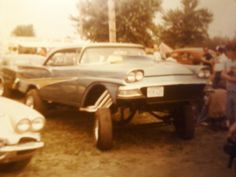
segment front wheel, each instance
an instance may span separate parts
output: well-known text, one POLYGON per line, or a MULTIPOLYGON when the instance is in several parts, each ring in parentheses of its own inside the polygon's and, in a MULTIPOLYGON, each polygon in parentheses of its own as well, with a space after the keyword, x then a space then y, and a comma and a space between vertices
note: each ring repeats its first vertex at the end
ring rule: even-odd
POLYGON ((47 109, 46 102, 42 100, 38 92, 38 90, 34 89, 32 89, 28 91, 25 98, 25 104, 30 107, 34 109, 35 109, 43 114, 46 114, 47 113, 47 109))
POLYGON ((176 110, 174 118, 174 124, 176 131, 177 135, 184 139, 191 139, 194 137, 195 131, 195 110, 193 105, 191 104, 187 105, 184 105, 177 110, 176 110))
POLYGON ((112 128, 112 122, 111 113, 109 108, 101 108, 97 110, 95 114, 95 124, 94 133, 96 146, 101 150, 108 150, 112 148, 112 141, 113 137, 112 128))

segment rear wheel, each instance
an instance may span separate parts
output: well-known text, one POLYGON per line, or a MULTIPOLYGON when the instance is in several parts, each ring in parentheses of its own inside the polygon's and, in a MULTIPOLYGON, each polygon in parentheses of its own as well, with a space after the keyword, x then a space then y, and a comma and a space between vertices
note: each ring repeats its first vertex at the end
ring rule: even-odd
POLYGON ((108 150, 112 148, 112 141, 113 137, 112 128, 112 122, 111 113, 109 108, 100 108, 96 111, 95 116, 95 124, 94 133, 96 146, 101 150, 108 150))
POLYGON ((177 111, 176 109, 174 120, 174 124, 176 131, 177 135, 184 139, 191 139, 194 137, 195 131, 195 114, 194 116, 195 111, 194 107, 192 104, 186 105, 188 104, 181 106, 177 111))
POLYGON ((47 113, 47 109, 46 102, 42 100, 38 92, 38 90, 34 89, 32 89, 28 91, 26 95, 25 102, 26 105, 34 109, 35 109, 43 114, 46 114, 47 113))

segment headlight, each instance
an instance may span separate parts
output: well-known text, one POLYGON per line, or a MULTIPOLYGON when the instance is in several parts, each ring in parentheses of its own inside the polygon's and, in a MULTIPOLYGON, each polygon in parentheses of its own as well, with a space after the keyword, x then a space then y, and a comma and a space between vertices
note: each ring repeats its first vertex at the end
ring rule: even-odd
POLYGON ((16 131, 19 133, 23 133, 29 130, 31 125, 31 123, 29 119, 23 119, 19 121, 16 125, 16 131))
POLYGON ((205 70, 200 70, 197 74, 199 78, 206 78, 210 77, 211 74, 209 70, 203 69, 205 70))
POLYGON ((200 70, 197 75, 198 75, 199 78, 203 78, 204 77, 204 73, 203 70, 200 70))
POLYGON ((205 77, 208 77, 206 78, 210 77, 211 74, 209 70, 205 70, 205 77))
POLYGON ((45 122, 44 118, 38 117, 40 118, 36 118, 32 121, 31 125, 31 129, 34 131, 40 131, 44 126, 45 122))
POLYGON ((144 75, 145 74, 141 71, 137 71, 136 74, 136 80, 139 81, 143 79, 144 75))
POLYGON ((128 73, 128 75, 126 77, 126 81, 129 82, 135 82, 136 78, 135 80, 135 73, 133 72, 132 72, 128 73))
POLYGON ((144 76, 144 72, 141 70, 135 70, 137 71, 132 71, 128 73, 125 80, 126 80, 126 82, 130 83, 142 80, 144 76))

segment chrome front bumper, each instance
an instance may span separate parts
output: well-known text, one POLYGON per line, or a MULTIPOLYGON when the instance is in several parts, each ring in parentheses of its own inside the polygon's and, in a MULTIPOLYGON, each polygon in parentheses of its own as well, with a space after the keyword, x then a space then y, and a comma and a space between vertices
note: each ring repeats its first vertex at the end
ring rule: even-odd
POLYGON ((44 145, 44 143, 42 142, 28 142, 30 143, 26 143, 14 145, 0 147, 0 153, 14 152, 19 151, 31 150, 35 150, 43 147, 44 145))
POLYGON ((13 161, 16 161, 27 158, 32 156, 35 151, 36 150, 41 148, 45 145, 44 144, 43 142, 29 142, 27 143, 18 144, 14 145, 11 145, 0 147, 0 163, 5 163, 13 161))

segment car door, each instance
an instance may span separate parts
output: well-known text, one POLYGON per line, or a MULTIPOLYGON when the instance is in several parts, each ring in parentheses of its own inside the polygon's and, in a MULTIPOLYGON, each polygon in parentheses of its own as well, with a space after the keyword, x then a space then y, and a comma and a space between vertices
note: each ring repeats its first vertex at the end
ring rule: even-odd
POLYGON ((66 104, 70 104, 74 103, 75 99, 77 99, 76 96, 77 90, 76 77, 78 77, 77 70, 76 71, 77 63, 77 59, 79 55, 80 50, 76 49, 68 49, 66 50, 61 50, 56 52, 52 55, 49 58, 45 64, 47 68, 51 73, 51 77, 47 79, 48 83, 49 84, 42 89, 41 90, 41 95, 48 100, 55 102, 66 104))

